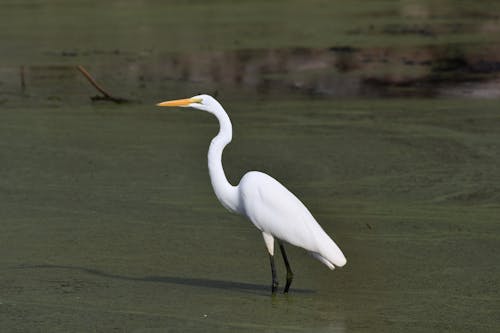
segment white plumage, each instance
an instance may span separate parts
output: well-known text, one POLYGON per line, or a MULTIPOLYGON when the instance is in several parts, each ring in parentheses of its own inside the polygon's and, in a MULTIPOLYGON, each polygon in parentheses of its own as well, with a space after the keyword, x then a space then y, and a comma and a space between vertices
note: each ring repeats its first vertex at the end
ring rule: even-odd
POLYGON ((224 147, 232 140, 232 127, 229 117, 221 105, 213 97, 206 95, 199 95, 188 99, 176 100, 159 103, 158 106, 175 106, 190 107, 206 111, 215 115, 219 121, 220 127, 219 133, 211 142, 208 154, 208 164, 210 177, 215 194, 224 207, 231 211, 245 216, 261 231, 270 256, 273 283, 272 288, 273 294, 276 290, 278 284, 276 276, 274 261, 274 237, 278 240, 287 269, 287 283, 283 292, 288 292, 293 276, 282 241, 301 247, 308 251, 317 259, 333 270, 336 266, 341 267, 346 264, 346 259, 341 250, 325 232, 302 202, 279 182, 268 175, 257 171, 252 171, 245 174, 237 186, 231 185, 227 180, 222 165, 222 154, 224 147))
MULTIPOLYGON (((340 267, 346 265, 346 260, 342 252, 320 226, 306 207, 297 197, 276 180, 268 175, 260 172, 252 171, 244 175, 239 184, 238 188, 243 206, 241 213, 248 217, 258 229, 267 234, 309 251, 331 269, 336 265, 340 267)), ((273 254, 272 250, 268 246, 269 253, 273 254)))

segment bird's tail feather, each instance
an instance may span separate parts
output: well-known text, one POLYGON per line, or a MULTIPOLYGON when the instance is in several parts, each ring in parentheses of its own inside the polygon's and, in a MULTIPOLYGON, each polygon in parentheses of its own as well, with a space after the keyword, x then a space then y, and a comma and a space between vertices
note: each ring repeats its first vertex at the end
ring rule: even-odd
POLYGON ((327 266, 329 269, 334 270, 335 268, 335 266, 329 261, 323 257, 319 254, 315 252, 310 252, 311 255, 318 260, 327 266))
MULTIPOLYGON (((320 247, 318 252, 320 256, 330 263, 330 265, 334 265, 340 267, 344 266, 347 261, 344 255, 341 250, 331 238, 325 233, 323 233, 320 247)), ((330 267, 326 262, 325 264, 330 267)))

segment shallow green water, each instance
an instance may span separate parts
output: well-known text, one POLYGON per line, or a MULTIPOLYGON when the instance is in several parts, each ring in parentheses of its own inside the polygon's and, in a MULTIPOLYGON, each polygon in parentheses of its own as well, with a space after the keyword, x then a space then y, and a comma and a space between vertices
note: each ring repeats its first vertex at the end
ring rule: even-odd
MULTIPOLYGON (((493 2, 488 11, 456 0, 439 4, 382 2, 365 6, 348 6, 320 0, 312 7, 302 2, 235 4, 219 1, 212 6, 196 2, 165 5, 129 1, 94 5, 26 1, 1 4, 2 13, 12 14, 0 24, 18 29, 0 29, 3 39, 0 70, 0 321, 2 331, 99 332, 241 332, 375 332, 392 331, 449 332, 496 331, 499 325, 500 179, 500 122, 495 37, 498 21, 493 2), (224 153, 225 172, 234 184, 247 170, 263 170, 279 180, 300 197, 345 252, 349 264, 332 272, 300 249, 288 247, 295 278, 290 294, 271 297, 268 259, 261 236, 249 221, 227 213, 212 194, 206 166, 206 151, 218 124, 210 115, 191 110, 157 110, 154 102, 217 89, 232 119, 235 137, 224 153), (83 63, 111 92, 134 101, 126 104, 91 103, 94 91, 73 67, 83 63), (236 21, 234 13, 247 14, 236 21)), ((284 285, 284 267, 279 260, 278 273, 284 285)))
POLYGON ((389 101, 268 102, 251 106, 230 102, 236 137, 225 153, 225 167, 233 183, 248 169, 259 169, 274 175, 298 194, 342 247, 349 261, 346 268, 331 272, 299 249, 289 249, 296 276, 290 296, 269 297, 269 264, 260 235, 249 222, 225 212, 212 193, 206 170, 205 152, 210 137, 217 132, 216 121, 202 113, 189 111, 161 112, 145 105, 122 108, 101 106, 72 109, 18 109, 0 114, 2 164, 1 305, 2 322, 9 327, 89 331, 119 329, 144 331, 167 328, 196 331, 213 330, 315 331, 434 330, 493 330, 498 320, 498 199, 499 119, 495 102, 435 100, 389 101))

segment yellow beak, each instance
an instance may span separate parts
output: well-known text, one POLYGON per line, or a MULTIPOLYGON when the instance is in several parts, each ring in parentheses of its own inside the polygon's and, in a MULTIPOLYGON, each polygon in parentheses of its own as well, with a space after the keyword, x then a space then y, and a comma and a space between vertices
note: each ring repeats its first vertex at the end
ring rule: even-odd
POLYGON ((160 106, 173 107, 178 106, 187 106, 190 104, 195 103, 199 103, 203 100, 200 98, 186 98, 188 99, 183 99, 173 100, 162 102, 155 105, 160 106))

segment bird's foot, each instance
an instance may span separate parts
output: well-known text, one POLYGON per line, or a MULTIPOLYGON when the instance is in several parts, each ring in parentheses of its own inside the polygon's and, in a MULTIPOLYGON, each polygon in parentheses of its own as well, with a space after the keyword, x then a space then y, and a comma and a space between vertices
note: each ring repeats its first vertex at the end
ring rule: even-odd
POLYGON ((275 295, 277 291, 279 283, 277 281, 273 281, 272 283, 271 290, 273 295, 275 295))
POLYGON ((287 276, 286 283, 283 293, 285 294, 289 293, 288 292, 293 279, 293 273, 289 273, 287 276))

